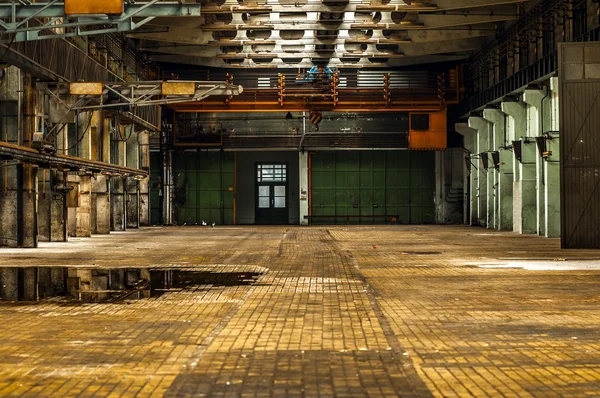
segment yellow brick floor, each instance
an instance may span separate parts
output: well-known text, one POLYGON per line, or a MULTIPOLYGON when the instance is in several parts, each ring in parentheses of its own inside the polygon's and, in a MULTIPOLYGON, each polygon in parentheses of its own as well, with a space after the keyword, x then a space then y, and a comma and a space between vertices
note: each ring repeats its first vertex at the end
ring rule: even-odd
POLYGON ((224 396, 320 397, 405 396, 537 396, 600 396, 600 251, 562 251, 557 240, 465 227, 358 226, 354 227, 199 227, 153 228, 44 245, 36 250, 0 249, 0 266, 180 267, 215 272, 261 272, 258 282, 248 285, 201 285, 172 290, 160 297, 109 304, 78 303, 57 297, 37 303, 0 302, 0 396, 224 396), (515 263, 546 265, 539 270, 505 267, 515 263))

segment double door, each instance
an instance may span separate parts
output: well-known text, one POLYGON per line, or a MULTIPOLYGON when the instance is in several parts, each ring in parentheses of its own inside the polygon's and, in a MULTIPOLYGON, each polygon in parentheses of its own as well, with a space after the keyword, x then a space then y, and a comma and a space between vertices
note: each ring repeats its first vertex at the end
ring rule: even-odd
POLYGON ((258 164, 256 167, 256 201, 255 218, 256 224, 271 225, 279 225, 288 223, 288 195, 287 168, 287 164, 258 164))

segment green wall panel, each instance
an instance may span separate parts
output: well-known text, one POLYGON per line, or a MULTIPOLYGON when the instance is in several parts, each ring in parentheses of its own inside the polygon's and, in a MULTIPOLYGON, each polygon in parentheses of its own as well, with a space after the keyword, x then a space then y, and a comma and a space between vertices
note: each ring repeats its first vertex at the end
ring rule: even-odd
POLYGON ((175 203, 176 220, 178 224, 199 225, 203 221, 210 223, 224 224, 229 225, 233 223, 234 175, 234 154, 229 152, 201 152, 191 151, 177 154, 174 158, 173 167, 173 173, 177 176, 176 189, 177 193, 175 203))
POLYGON ((422 224, 434 222, 435 161, 434 152, 384 151, 332 151, 328 152, 317 152, 312 155, 311 175, 312 187, 312 216, 331 216, 323 219, 313 218, 313 224, 346 224, 347 220, 346 216, 361 216, 348 219, 351 224, 379 224, 385 222, 384 218, 373 216, 390 215, 398 215, 398 222, 402 224, 422 224))

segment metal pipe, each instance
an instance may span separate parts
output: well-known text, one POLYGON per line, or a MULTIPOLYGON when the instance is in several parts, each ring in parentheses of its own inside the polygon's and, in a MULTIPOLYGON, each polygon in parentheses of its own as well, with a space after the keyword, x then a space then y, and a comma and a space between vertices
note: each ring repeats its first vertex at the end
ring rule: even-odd
POLYGON ((107 176, 106 181, 106 186, 108 199, 109 217, 109 228, 110 230, 114 230, 114 220, 112 206, 112 191, 111 176, 107 176))
POLYGON ((223 190, 224 186, 223 182, 224 162, 224 152, 225 151, 221 150, 220 155, 221 159, 220 172, 220 224, 223 225, 224 223, 224 199, 223 190))
POLYGON ((49 172, 49 181, 48 181, 50 189, 49 192, 50 197, 48 209, 48 220, 47 218, 48 226, 48 242, 52 242, 52 209, 53 205, 54 187, 54 173, 51 169, 49 172))
POLYGON ((19 69, 18 88, 17 111, 17 145, 23 145, 24 127, 24 117, 23 113, 24 99, 24 76, 23 72, 19 69))
POLYGON ((128 198, 127 189, 127 177, 123 177, 122 179, 123 203, 123 231, 127 231, 127 202, 128 198))
POLYGON ((148 176, 148 171, 120 166, 108 163, 95 161, 66 155, 49 155, 38 151, 34 149, 16 145, 5 142, 0 142, 0 156, 18 160, 28 163, 39 165, 42 168, 66 168, 76 170, 82 169, 94 172, 103 172, 136 176, 148 176))
MULTIPOLYGON (((69 192, 65 191, 63 197, 63 238, 64 242, 68 242, 68 214, 67 197, 68 193, 69 192)), ((66 188, 67 185, 68 175, 68 171, 63 171, 63 183, 66 188)))
POLYGON ((33 224, 33 247, 36 248, 38 247, 38 197, 39 199, 38 190, 38 170, 37 166, 32 168, 31 178, 33 182, 33 193, 32 191, 33 198, 32 202, 33 224))
POLYGON ((140 211, 141 203, 141 199, 140 184, 141 184, 140 180, 136 180, 136 184, 137 204, 137 211, 136 228, 140 229, 140 223, 141 209, 140 211))

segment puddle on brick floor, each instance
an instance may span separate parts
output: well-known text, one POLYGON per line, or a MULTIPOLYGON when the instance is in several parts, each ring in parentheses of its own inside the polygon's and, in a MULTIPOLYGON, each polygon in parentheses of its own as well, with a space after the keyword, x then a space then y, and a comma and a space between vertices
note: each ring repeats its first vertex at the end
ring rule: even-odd
POLYGON ((187 264, 179 267, 173 263, 163 268, 103 268, 69 267, 14 267, 0 268, 0 300, 32 302, 51 297, 61 297, 68 301, 89 302, 116 302, 161 296, 170 291, 180 291, 184 289, 207 289, 232 286, 247 286, 255 283, 268 269, 260 267, 225 265, 191 267, 187 264))

